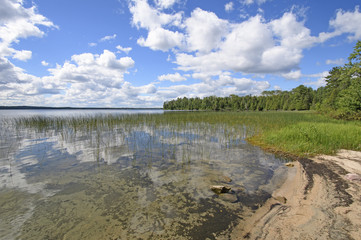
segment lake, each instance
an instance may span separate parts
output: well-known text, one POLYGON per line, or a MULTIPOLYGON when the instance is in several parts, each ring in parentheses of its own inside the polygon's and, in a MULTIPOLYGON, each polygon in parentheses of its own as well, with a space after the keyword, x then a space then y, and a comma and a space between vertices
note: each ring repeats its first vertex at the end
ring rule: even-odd
POLYGON ((285 159, 280 159, 247 143, 244 138, 258 131, 249 124, 235 120, 237 113, 171 112, 160 110, 0 110, 0 239, 228 239, 234 227, 248 214, 261 206, 271 195, 272 191, 282 183, 286 170, 284 166, 285 159), (232 188, 228 193, 217 194, 210 189, 214 185, 222 185, 232 188))

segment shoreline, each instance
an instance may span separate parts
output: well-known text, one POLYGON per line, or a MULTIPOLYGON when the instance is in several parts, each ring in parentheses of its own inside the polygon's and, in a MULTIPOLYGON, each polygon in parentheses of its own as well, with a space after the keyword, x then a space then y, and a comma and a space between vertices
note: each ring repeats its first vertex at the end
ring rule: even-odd
POLYGON ((288 169, 285 182, 277 189, 272 193, 272 197, 266 201, 266 203, 248 218, 243 219, 240 224, 233 229, 232 235, 232 239, 341 239, 361 239, 361 179, 357 179, 361 176, 361 152, 346 150, 339 150, 336 156, 320 155, 309 159, 305 158, 301 158, 294 162, 294 166, 288 169))

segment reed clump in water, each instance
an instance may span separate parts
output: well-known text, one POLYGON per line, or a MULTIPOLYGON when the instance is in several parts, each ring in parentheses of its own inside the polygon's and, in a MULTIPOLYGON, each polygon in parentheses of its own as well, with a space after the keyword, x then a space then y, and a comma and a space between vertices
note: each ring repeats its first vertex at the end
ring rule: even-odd
POLYGON ((71 130, 74 134, 78 131, 86 131, 90 133, 97 130, 111 130, 132 131, 134 126, 141 127, 146 127, 158 131, 166 126, 170 132, 180 132, 188 130, 192 124, 192 130, 196 135, 204 131, 211 130, 212 126, 219 128, 219 124, 224 124, 224 134, 227 139, 234 139, 234 136, 241 136, 252 143, 274 151, 280 151, 300 156, 312 156, 318 154, 334 154, 338 149, 361 150, 361 121, 344 121, 332 119, 315 113, 310 111, 304 112, 281 112, 277 111, 265 112, 190 112, 182 111, 180 112, 166 112, 163 114, 142 114, 102 115, 85 116, 63 117, 55 117, 37 116, 26 118, 18 118, 14 120, 17 127, 23 127, 34 128, 38 131, 45 131, 48 129, 54 129, 57 131, 71 130), (198 125, 195 129, 194 124, 198 125))

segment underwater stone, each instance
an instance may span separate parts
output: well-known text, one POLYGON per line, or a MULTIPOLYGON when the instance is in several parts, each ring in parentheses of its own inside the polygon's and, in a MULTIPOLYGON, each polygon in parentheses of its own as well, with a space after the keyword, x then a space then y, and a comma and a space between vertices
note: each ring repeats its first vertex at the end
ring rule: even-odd
POLYGON ((218 194, 223 193, 228 193, 231 189, 231 188, 226 186, 220 185, 213 185, 212 187, 211 185, 211 190, 216 193, 218 194))
POLYGON ((294 164, 292 163, 286 163, 285 166, 290 167, 294 167, 294 164))
POLYGON ((232 179, 227 176, 222 176, 221 179, 223 182, 228 182, 226 183, 231 182, 232 182, 232 179))
POLYGON ((221 194, 220 196, 220 200, 221 199, 226 202, 234 203, 238 202, 237 196, 234 194, 229 193, 225 194, 221 194))

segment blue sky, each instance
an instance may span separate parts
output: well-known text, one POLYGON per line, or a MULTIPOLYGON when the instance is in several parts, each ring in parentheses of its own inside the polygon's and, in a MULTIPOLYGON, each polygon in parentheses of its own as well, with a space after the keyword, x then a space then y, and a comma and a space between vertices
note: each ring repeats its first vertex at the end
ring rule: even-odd
POLYGON ((258 95, 265 90, 290 90, 302 84, 315 88, 325 85, 325 78, 331 68, 345 64, 357 41, 361 39, 361 13, 359 9, 360 2, 355 0, 340 1, 336 0, 321 1, 307 0, 302 1, 282 0, 235 0, 231 1, 215 0, 94 0, 90 1, 80 0, 0 0, 0 105, 68 106, 75 107, 161 107, 164 101, 182 97, 228 96, 232 94, 243 95, 258 95))

